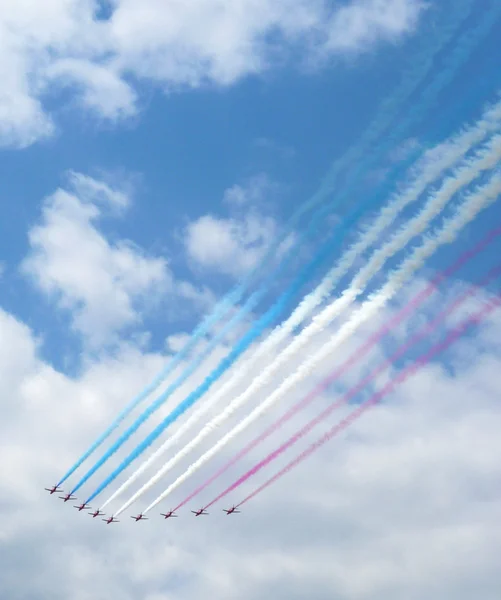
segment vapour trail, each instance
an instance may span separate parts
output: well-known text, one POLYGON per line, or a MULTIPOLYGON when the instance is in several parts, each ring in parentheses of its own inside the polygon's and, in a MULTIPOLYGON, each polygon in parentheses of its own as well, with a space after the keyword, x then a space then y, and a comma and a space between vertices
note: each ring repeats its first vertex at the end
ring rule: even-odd
MULTIPOLYGON (((209 390, 212 385, 219 379, 266 329, 277 320, 301 288, 313 275, 316 270, 342 243, 351 226, 361 217, 369 206, 377 202, 378 198, 373 195, 357 206, 341 224, 341 231, 332 234, 331 238, 295 279, 289 287, 265 314, 254 325, 210 374, 205 379, 202 384, 172 410, 164 419, 147 437, 99 486, 86 501, 91 501, 99 494, 162 433, 209 390)), ((170 396, 200 365, 236 324, 246 315, 241 310, 211 341, 204 352, 188 364, 184 372, 152 403, 87 472, 70 492, 77 492, 99 468, 130 438, 149 417, 161 407, 170 396)), ((246 310, 250 310, 255 307, 251 301, 257 297, 257 292, 250 297, 246 310)), ((489 118, 497 114, 494 109, 488 113, 489 118)), ((491 127, 495 127, 494 122, 487 119, 491 127)), ((277 275, 277 271, 271 274, 274 279, 277 275)), ((387 215, 381 218, 387 219, 387 215)))
MULTIPOLYGON (((210 502, 203 509, 207 509, 233 491, 262 469, 267 466, 311 431, 314 427, 323 422, 338 408, 348 403, 378 376, 406 354, 409 349, 424 338, 434 333, 438 326, 444 322, 450 316, 467 300, 478 292, 479 286, 486 286, 501 274, 501 264, 490 270, 488 275, 477 285, 472 285, 453 302, 443 310, 431 321, 427 323, 404 344, 379 366, 361 380, 357 385, 353 387, 338 400, 329 406, 316 417, 309 422, 276 449, 271 452, 210 502)), ((318 396, 319 391, 315 390, 300 402, 290 411, 276 422, 273 427, 266 431, 271 433, 281 426, 296 412, 306 406, 318 396)), ((329 384, 347 371, 341 367, 320 386, 325 390, 329 384)), ((357 359, 357 353, 355 353, 350 360, 357 359)), ((178 506, 173 510, 178 510, 178 506)))
POLYGON ((501 102, 487 110, 477 124, 467 129, 447 142, 448 150, 440 156, 429 160, 422 168, 415 181, 403 192, 394 194, 387 206, 383 208, 372 226, 360 235, 360 240, 344 253, 340 261, 324 278, 314 291, 305 297, 287 320, 273 330, 268 337, 246 361, 240 363, 230 379, 192 414, 184 424, 177 430, 145 461, 132 474, 102 505, 103 509, 132 485, 144 471, 168 450, 194 425, 225 397, 231 389, 247 378, 260 359, 269 355, 293 332, 296 327, 326 299, 334 287, 349 270, 362 253, 378 240, 379 236, 393 223, 401 211, 418 199, 428 186, 469 151, 475 145, 482 141, 486 135, 500 127, 501 102))
MULTIPOLYGON (((497 136, 491 141, 490 147, 477 155, 476 162, 472 159, 466 161, 466 166, 457 169, 453 176, 448 178, 440 191, 433 195, 424 209, 395 235, 383 248, 375 252, 371 259, 357 275, 349 290, 314 319, 301 335, 270 364, 257 381, 266 380, 283 364, 309 342, 311 338, 322 330, 324 319, 332 320, 351 304, 363 291, 373 276, 377 274, 387 259, 403 247, 413 238, 425 230, 431 220, 437 216, 453 195, 463 186, 472 181, 484 170, 491 168, 501 154, 501 137, 497 136)), ((298 289, 293 290, 294 284, 283 294, 279 300, 235 346, 230 352, 193 392, 167 415, 162 421, 120 464, 98 487, 87 499, 89 503, 108 486, 126 468, 135 460, 180 416, 206 393, 214 383, 218 380, 281 313, 284 308, 284 297, 290 298, 312 275, 308 266, 295 281, 298 289)), ((102 457, 81 479, 73 489, 73 494, 111 457, 164 402, 169 395, 195 370, 199 363, 200 357, 190 363, 184 373, 128 428, 102 457)), ((181 458, 179 452, 171 461, 140 490, 139 494, 152 485, 181 458)), ((256 380, 235 402, 244 403, 251 395, 256 384, 256 380)), ((349 252, 347 261, 341 261, 341 274, 351 265, 355 256, 349 252)), ((183 452, 189 452, 195 442, 184 447, 183 452)), ((203 431, 207 435, 210 431, 210 423, 203 431)), ((330 279, 327 275, 327 289, 331 289, 330 279)), ((383 223, 389 223, 386 213, 383 217, 383 223)), ((197 443, 201 439, 200 434, 195 439, 197 443)))
MULTIPOLYGON (((162 372, 141 392, 134 398, 109 427, 76 462, 57 484, 61 486, 81 465, 111 434, 128 415, 161 385, 180 363, 189 356, 200 340, 204 338, 214 325, 224 318, 227 314, 241 299, 253 280, 257 278, 267 269, 285 240, 291 235, 306 213, 317 207, 334 188, 336 178, 342 170, 352 164, 358 163, 358 169, 350 181, 358 181, 361 173, 361 158, 367 154, 367 149, 371 146, 371 155, 374 163, 376 153, 380 156, 389 147, 388 142, 378 154, 373 146, 374 140, 388 128, 393 118, 393 113, 400 104, 410 97, 427 75, 437 54, 448 44, 473 8, 473 2, 469 0, 456 3, 452 18, 447 21, 443 30, 433 37, 428 37, 421 56, 415 60, 413 69, 408 72, 394 94, 383 103, 377 116, 366 131, 365 137, 348 151, 340 160, 336 161, 322 183, 318 191, 294 213, 276 240, 270 247, 263 258, 234 290, 218 303, 211 314, 195 329, 187 343, 171 360, 162 372)), ((340 198, 329 204, 327 209, 317 211, 307 232, 300 234, 298 245, 304 242, 318 226, 322 219, 339 204, 340 198)), ((484 27, 476 32, 476 38, 470 41, 471 48, 481 36, 496 21, 496 5, 486 18, 484 27)), ((448 66, 450 74, 462 64, 460 60, 448 66)), ((412 119, 398 129, 398 135, 405 133, 405 127, 412 123, 412 119)), ((289 249, 287 264, 292 259, 294 248, 289 249)), ((397 139, 397 130, 393 130, 392 143, 397 139)), ((468 51, 463 49, 461 58, 466 59, 468 51)), ((435 83, 434 90, 438 93, 441 86, 435 83)), ((259 301, 254 298, 252 306, 256 306, 259 301)), ((352 191, 349 187, 345 194, 345 198, 352 191)), ((427 106, 422 106, 421 112, 425 111, 427 106)), ((414 109, 411 114, 417 114, 414 109)))
MULTIPOLYGON (((167 400, 197 369, 218 345, 222 343, 227 334, 255 307, 268 288, 278 275, 276 270, 270 276, 269 281, 250 297, 246 303, 241 309, 210 341, 204 351, 191 361, 182 372, 153 403, 152 402, 119 437, 94 465, 90 468, 74 487, 71 493, 78 491, 88 480, 167 400)), ((204 382, 208 389, 217 379, 221 374, 225 372, 262 332, 285 310, 300 290, 312 277, 325 260, 331 256, 340 243, 340 237, 333 234, 330 240, 324 244, 314 257, 299 273, 283 294, 277 299, 273 305, 252 327, 236 346, 204 382), (213 375, 219 368, 221 372, 217 376, 213 375)), ((190 398, 189 402, 181 403, 174 409, 166 419, 171 424, 204 393, 206 388, 197 397, 190 398)), ((363 207, 358 207, 347 221, 356 220, 363 212, 363 207)))
POLYGON ((394 390, 397 385, 403 382, 428 364, 436 354, 444 351, 472 326, 479 324, 491 313, 501 305, 501 296, 489 303, 482 309, 453 329, 442 342, 435 345, 412 364, 403 370, 392 380, 348 416, 342 420, 271 478, 238 503, 237 507, 240 507, 279 479, 287 473, 340 432, 345 429, 357 419, 374 406, 386 395, 394 390))
MULTIPOLYGON (((248 444, 209 478, 199 486, 177 506, 173 510, 177 511, 200 493, 271 435, 277 431, 280 427, 300 411, 305 409, 317 396, 325 391, 333 382, 339 378, 356 363, 366 356, 375 345, 389 332, 395 329, 409 314, 413 312, 435 292, 438 286, 445 280, 449 278, 475 256, 481 252, 501 234, 501 227, 492 231, 473 248, 462 254, 460 258, 446 270, 438 274, 433 280, 390 319, 361 346, 328 377, 303 399, 295 405, 257 437, 248 444)), ((482 286, 487 285, 488 281, 484 280, 478 285, 482 286)), ((219 497, 204 508, 207 508, 221 498, 219 497)), ((477 289, 472 286, 469 293, 477 289)), ((449 310, 454 310, 453 305, 449 310)), ((230 491, 224 491, 224 495, 230 491)))
MULTIPOLYGON (((433 78, 420 97, 416 98, 404 118, 387 131, 381 144, 373 148, 369 147, 362 152, 360 147, 355 147, 349 159, 357 166, 351 170, 344 184, 345 192, 336 198, 337 206, 342 205, 342 201, 349 201, 359 181, 364 178, 365 174, 375 167, 382 156, 386 155, 398 141, 403 139, 410 127, 416 125, 437 98, 439 93, 453 80, 459 68, 464 64, 477 44, 493 27, 501 15, 501 3, 494 0, 488 10, 483 13, 477 26, 464 33, 456 45, 445 56, 443 69, 433 78)), ((413 86, 411 71, 401 87, 402 94, 401 103, 404 98, 410 98, 431 70, 438 54, 455 35, 457 26, 467 19, 474 5, 469 1, 458 6, 462 16, 459 21, 446 26, 443 43, 428 55, 424 47, 423 65, 418 59, 416 66, 423 78, 413 86)), ((418 148, 409 155, 393 172, 391 178, 394 182, 399 174, 416 161, 423 152, 418 148)), ((325 180, 324 186, 329 181, 334 181, 338 175, 337 163, 325 180)), ((391 120, 380 130, 377 120, 373 125, 381 134, 391 124, 391 120)), ((324 218, 327 213, 327 207, 318 211, 324 218)), ((393 105, 391 97, 387 102, 388 107, 393 105)), ((393 98, 400 97, 397 92, 393 98)), ((348 153, 343 156, 343 162, 348 153)))
MULTIPOLYGON (((148 490, 217 427, 228 418, 260 389, 281 366, 285 364, 303 348, 314 336, 320 332, 361 294, 372 277, 379 272, 385 261, 406 245, 413 238, 425 230, 431 220, 437 216, 450 199, 464 186, 469 184, 484 171, 495 166, 501 157, 501 136, 494 136, 486 148, 477 153, 476 157, 465 161, 465 166, 456 169, 453 175, 447 178, 438 191, 433 194, 423 210, 406 224, 390 241, 377 251, 355 277, 349 289, 313 319, 312 323, 301 332, 250 385, 246 390, 235 399, 230 404, 221 414, 213 418, 211 422, 205 426, 197 436, 189 442, 156 473, 128 502, 133 502, 148 490)), ((137 446, 141 452, 152 442, 150 437, 137 446)))
MULTIPOLYGON (((320 362, 326 358, 362 324, 376 314, 397 292, 404 284, 425 262, 428 257, 432 255, 439 246, 453 241, 461 229, 468 223, 482 210, 495 201, 501 190, 501 175, 495 174, 488 183, 466 197, 452 217, 446 219, 441 229, 434 236, 430 236, 405 259, 399 268, 391 272, 386 284, 366 301, 315 354, 307 360, 291 375, 264 401, 196 461, 148 507, 148 511, 166 497, 216 454, 220 450, 286 394, 294 386, 301 382, 320 362)), ((187 447, 191 446, 205 435, 223 422, 237 409, 236 401, 233 401, 222 414, 215 418, 187 447)), ((264 383, 260 376, 253 383, 258 380, 264 383)))
MULTIPOLYGON (((394 93, 383 101, 378 110, 378 114, 364 132, 362 140, 348 150, 341 159, 335 162, 324 179, 320 189, 311 201, 317 203, 317 196, 328 194, 333 190, 337 179, 344 170, 348 169, 353 165, 359 165, 350 180, 357 180, 367 168, 367 164, 361 165, 369 154, 375 150, 379 158, 387 149, 389 144, 384 144, 382 150, 373 147, 376 140, 386 132, 394 120, 396 111, 403 103, 411 98, 430 73, 438 56, 461 29, 464 23, 471 15, 475 3, 470 0, 465 0, 454 5, 454 14, 448 17, 442 28, 437 29, 423 44, 420 53, 412 60, 412 66, 403 76, 394 93)), ((463 50, 461 57, 456 56, 449 66, 450 71, 455 63, 461 65, 465 58, 463 50)), ((399 127, 399 135, 405 134, 405 127, 399 127)), ((406 126, 411 123, 413 110, 411 116, 407 119, 406 126)), ((391 144, 395 142, 397 136, 392 135, 391 144)), ((439 87, 435 80, 434 86, 439 92, 439 87)), ((492 15, 489 20, 494 21, 496 16, 492 15)), ((479 31, 478 35, 479 39, 483 33, 479 31)))
MULTIPOLYGON (((349 290, 315 319, 296 340, 271 363, 261 377, 268 377, 309 341, 311 337, 321 331, 320 323, 329 315, 330 321, 350 305, 363 291, 368 282, 380 269, 387 259, 425 229, 428 224, 442 209, 448 201, 461 187, 474 180, 481 171, 492 168, 499 158, 501 146, 501 137, 494 137, 489 148, 478 155, 476 162, 472 159, 466 161, 466 166, 459 168, 446 182, 438 193, 434 194, 424 210, 392 238, 391 242, 378 251, 356 277, 349 290)), ((111 483, 135 460, 174 422, 189 408, 194 405, 249 347, 253 341, 263 333, 267 327, 277 319, 292 298, 311 277, 317 261, 326 257, 321 253, 301 273, 294 282, 273 306, 235 346, 230 352, 206 378, 201 385, 167 415, 162 421, 119 465, 98 487, 87 499, 89 503, 111 483)), ((196 369, 203 360, 221 340, 220 334, 212 340, 205 352, 190 363, 181 376, 149 407, 136 420, 80 480, 70 493, 75 493, 139 428, 196 369)), ((341 262, 341 275, 353 263, 353 254, 349 254, 349 260, 341 262)), ((243 404, 252 392, 252 384, 244 394, 243 404)), ((382 218, 384 223, 390 223, 387 212, 382 218)), ((332 288, 329 276, 326 288, 332 288)), ((330 243, 334 244, 340 240, 334 237, 330 243)), ((169 464, 174 465, 175 456, 169 464)), ((358 211, 364 210, 359 206, 358 211)))

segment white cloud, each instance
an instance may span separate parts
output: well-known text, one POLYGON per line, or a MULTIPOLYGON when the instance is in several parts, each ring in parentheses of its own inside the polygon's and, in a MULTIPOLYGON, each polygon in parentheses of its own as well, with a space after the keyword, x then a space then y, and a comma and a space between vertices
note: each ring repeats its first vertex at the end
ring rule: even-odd
MULTIPOLYGON (((234 184, 223 193, 223 203, 228 206, 231 217, 219 217, 209 214, 196 219, 187 226, 184 237, 184 243, 188 257, 196 266, 236 277, 240 276, 249 271, 261 259, 278 232, 278 225, 275 219, 268 214, 272 208, 280 186, 271 180, 263 173, 250 178, 243 184, 234 184)), ((278 254, 280 255, 292 244, 292 236, 282 244, 278 254)))
POLYGON ((57 61, 47 69, 47 77, 63 85, 75 84, 80 91, 82 104, 104 118, 112 120, 118 120, 135 114, 137 109, 136 104, 136 95, 133 89, 108 65, 95 64, 87 60, 69 58, 57 61))
POLYGON ((36 0, 2 1, 0 5, 0 76, 3 82, 0 97, 0 146, 24 147, 53 134, 55 126, 44 105, 46 96, 57 97, 58 86, 71 87, 78 102, 101 117, 114 120, 129 117, 137 111, 137 95, 132 82, 143 79, 153 81, 166 90, 210 84, 229 85, 248 75, 263 72, 287 56, 287 49, 301 44, 303 56, 363 51, 378 43, 396 40, 413 30, 422 7, 418 0, 354 0, 333 10, 325 0, 196 0, 189 2, 154 0, 115 0, 107 20, 96 19, 97 5, 93 0, 51 0, 41 3, 36 0))
POLYGON ((249 271, 262 257, 271 240, 275 235, 277 229, 275 221, 271 218, 251 214, 242 219, 230 218, 218 218, 208 215, 199 218, 187 227, 185 243, 188 256, 200 266, 214 270, 237 277, 249 271))
MULTIPOLYGON (((123 346, 115 357, 88 363, 76 380, 54 370, 40 359, 32 331, 0 309, 0 394, 7 399, 0 425, 0 500, 3 518, 0 522, 0 586, 6 598, 28 597, 77 600, 95 598, 130 600, 136 598, 193 600, 203 597, 252 600, 271 594, 280 600, 310 597, 321 600, 337 596, 351 600, 444 599, 469 600, 473 597, 495 600, 499 593, 499 559, 501 544, 499 495, 501 483, 497 459, 501 450, 499 432, 498 367, 501 333, 501 319, 493 317, 477 336, 459 343, 468 350, 471 361, 453 377, 437 366, 430 366, 396 390, 392 397, 248 505, 236 518, 224 516, 217 504, 205 520, 195 519, 187 510, 206 501, 250 464, 241 465, 173 521, 162 521, 155 513, 147 523, 134 524, 126 514, 119 525, 107 527, 43 492, 43 487, 54 482, 127 400, 158 371, 166 356, 146 355, 133 345, 123 346), (497 356, 485 353, 486 340, 497 340, 497 356)), ((227 501, 235 502, 276 470, 276 464, 227 501)), ((292 430, 318 411, 318 405, 295 419, 292 430)), ((287 399, 292 403, 312 384, 307 381, 287 399)), ((275 446, 286 434, 285 430, 252 458, 275 446)), ((346 348, 330 358, 329 365, 346 358, 346 348)), ((283 460, 288 461, 298 450, 292 451, 283 460)), ((365 338, 356 335, 353 345, 365 338)))
POLYGON ((410 2, 406 0, 356 0, 340 8, 334 14, 329 24, 328 39, 326 46, 326 51, 359 51, 370 46, 378 41, 396 41, 404 34, 415 27, 420 14, 424 7, 425 3, 421 1, 410 2))
POLYGON ((223 198, 223 202, 234 208, 241 208, 250 205, 255 206, 262 203, 265 204, 267 199, 274 196, 279 189, 278 184, 270 180, 268 176, 264 173, 260 173, 250 178, 245 184, 236 184, 227 189, 224 193, 223 198))
POLYGON ((139 324, 144 311, 158 303, 164 294, 189 300, 190 305, 199 309, 212 300, 208 291, 199 291, 189 282, 175 281, 165 258, 150 256, 128 240, 109 241, 96 225, 104 213, 111 211, 121 213, 129 204, 129 196, 123 191, 110 186, 106 183, 79 173, 69 173, 69 190, 59 189, 44 201, 41 222, 29 230, 30 253, 23 262, 22 268, 38 288, 50 297, 55 298, 60 307, 71 311, 73 328, 85 336, 86 341, 95 346, 111 342, 124 326, 139 324))
MULTIPOLYGON (((82 202, 95 204, 99 203, 116 210, 126 209, 130 204, 130 199, 129 197, 130 189, 125 190, 113 188, 104 181, 100 181, 81 173, 70 171, 68 175, 69 184, 76 194, 82 198, 82 202)), ((122 187, 127 185, 122 178, 122 187)))

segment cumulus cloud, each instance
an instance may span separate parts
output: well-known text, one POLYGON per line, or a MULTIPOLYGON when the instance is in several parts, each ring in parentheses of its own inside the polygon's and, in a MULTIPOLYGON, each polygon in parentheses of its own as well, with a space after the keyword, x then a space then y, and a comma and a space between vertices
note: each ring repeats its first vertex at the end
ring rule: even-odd
POLYGON ((57 61, 47 69, 47 77, 62 86, 69 86, 73 85, 80 90, 79 99, 84 106, 106 119, 114 121, 134 115, 136 111, 136 92, 108 65, 99 65, 83 59, 68 58, 57 61))
POLYGON ((137 111, 138 100, 134 82, 141 80, 151 81, 166 90, 197 87, 205 84, 229 85, 248 75, 261 73, 286 56, 288 49, 300 45, 304 56, 322 54, 327 57, 338 53, 364 51, 378 43, 398 40, 415 28, 423 3, 418 0, 354 0, 334 8, 325 0, 198 0, 190 2, 151 0, 117 0, 111 4, 107 18, 99 18, 99 5, 93 0, 48 0, 42 3, 32 0, 2 1, 0 15, 0 76, 3 82, 0 97, 0 146, 24 147, 53 134, 55 125, 44 104, 46 97, 56 98, 62 86, 71 89, 78 103, 103 118, 117 120, 131 116, 137 111))
POLYGON ((202 305, 208 300, 206 292, 198 290, 188 282, 175 280, 164 257, 148 256, 141 248, 127 240, 110 241, 98 227, 100 218, 109 212, 119 214, 129 206, 129 196, 122 190, 80 173, 69 173, 68 189, 60 188, 43 202, 41 222, 30 229, 28 236, 31 249, 21 268, 42 292, 55 299, 58 306, 71 312, 73 329, 85 336, 86 341, 95 347, 110 342, 124 327, 140 323, 143 313, 159 302, 164 294, 186 298, 193 305, 202 305))
MULTIPOLYGON (((487 600, 498 598, 501 543, 499 496, 501 485, 497 458, 501 450, 498 424, 500 415, 497 388, 501 332, 499 314, 460 346, 468 348, 470 359, 454 376, 438 364, 430 365, 347 431, 248 505, 233 520, 215 507, 202 523, 185 510, 176 521, 157 521, 155 513, 147 523, 135 524, 126 516, 112 529, 47 495, 41 489, 54 481, 136 390, 142 387, 168 357, 144 354, 142 350, 126 345, 115 357, 88 363, 76 380, 70 378, 44 363, 37 354, 37 343, 30 329, 0 308, 0 394, 9 400, 0 423, 0 498, 3 518, 0 522, 0 587, 6 598, 34 597, 59 599, 114 598, 118 600, 174 598, 194 600, 204 595, 212 598, 255 600, 271 593, 278 599, 343 597, 352 600, 444 599, 468 600, 476 594, 487 600), (485 352, 486 340, 496 343, 496 354, 485 352)), ((318 405, 298 416, 290 429, 296 428, 320 410, 318 405)), ((249 465, 242 464, 215 487, 219 490, 249 465)), ((312 384, 308 380, 287 399, 296 401, 312 384)), ((346 349, 340 349, 324 369, 346 358, 346 349)), ((227 502, 237 501, 258 482, 254 481, 227 502)), ((277 444, 277 438, 248 460, 252 461, 277 444)), ((212 499, 215 489, 210 489, 196 506, 212 499)), ((358 333, 352 341, 354 346, 365 338, 358 333)), ((181 496, 199 482, 194 480, 181 496)))
POLYGON ((249 271, 262 257, 271 240, 275 235, 277 223, 271 218, 254 215, 248 215, 241 220, 234 218, 218 218, 210 215, 206 215, 191 223, 187 228, 185 244, 188 256, 200 266, 214 270, 237 277, 249 271))
MULTIPOLYGON (((269 214, 281 186, 272 181, 263 173, 250 178, 244 184, 234 184, 223 193, 223 200, 230 212, 230 217, 220 217, 210 214, 205 215, 189 223, 185 230, 184 243, 188 258, 198 267, 231 276, 238 277, 249 271, 261 259, 278 232, 278 225, 274 217, 269 214)), ((292 238, 285 241, 280 250, 281 253, 292 244, 292 238)))

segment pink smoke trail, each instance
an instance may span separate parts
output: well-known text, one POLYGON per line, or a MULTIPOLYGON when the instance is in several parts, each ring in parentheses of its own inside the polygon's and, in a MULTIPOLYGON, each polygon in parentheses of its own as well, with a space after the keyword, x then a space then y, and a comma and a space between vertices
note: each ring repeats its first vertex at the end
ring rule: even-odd
MULTIPOLYGON (((334 381, 346 373, 349 368, 366 355, 381 339, 387 333, 399 325, 408 314, 414 310, 432 294, 443 280, 451 276, 475 256, 482 251, 501 234, 501 228, 497 228, 488 233, 482 240, 471 249, 465 252, 448 268, 439 274, 403 308, 375 333, 355 352, 325 380, 321 383, 301 401, 295 405, 285 414, 239 452, 208 479, 198 487, 173 510, 177 510, 182 507, 212 483, 230 468, 266 439, 297 413, 308 405, 334 381)), ((221 498, 217 497, 206 508, 221 498)), ((223 492, 224 496, 231 490, 223 492)), ((474 287, 469 293, 473 293, 474 287)), ((337 402, 336 407, 341 404, 337 402)))
MULTIPOLYGON (((426 324, 418 333, 413 336, 384 362, 352 388, 336 402, 325 409, 322 413, 312 420, 278 448, 272 452, 248 471, 207 505, 206 509, 237 488, 255 474, 270 463, 312 430, 316 426, 332 413, 336 409, 348 402, 368 385, 368 383, 380 374, 394 362, 403 356, 413 345, 433 332, 438 325, 447 317, 453 313, 467 298, 474 294, 478 287, 473 285, 456 299, 452 304, 439 313, 435 319, 426 324)), ((479 285, 484 286, 501 273, 501 264, 492 269, 486 277, 479 285)))
POLYGON ((346 428, 381 400, 386 394, 391 393, 398 384, 403 382, 422 368, 437 354, 445 350, 465 332, 470 326, 478 324, 497 308, 501 305, 501 294, 495 300, 486 304, 483 308, 451 331, 442 342, 435 345, 412 364, 398 374, 396 378, 387 384, 379 391, 361 405, 347 417, 342 420, 273 476, 241 501, 236 507, 240 507, 290 471, 337 434, 346 428))

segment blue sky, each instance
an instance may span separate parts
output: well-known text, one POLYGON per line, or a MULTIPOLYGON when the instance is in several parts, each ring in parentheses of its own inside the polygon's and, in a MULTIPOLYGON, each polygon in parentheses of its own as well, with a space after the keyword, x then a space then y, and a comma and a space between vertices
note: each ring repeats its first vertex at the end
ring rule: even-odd
MULTIPOLYGON (((66 561, 60 597, 163 600, 199 598, 201 591, 216 598, 232 598, 246 581, 244 600, 253 600, 272 588, 277 598, 307 597, 364 600, 452 597, 469 600, 468 590, 485 583, 485 600, 493 599, 499 580, 493 558, 501 547, 499 535, 488 536, 489 520, 501 516, 491 500, 501 485, 493 462, 499 415, 495 383, 499 367, 501 322, 496 315, 389 400, 388 404, 335 447, 339 471, 327 470, 333 445, 256 501, 255 517, 222 534, 215 524, 170 528, 166 539, 128 527, 104 537, 87 529, 74 514, 61 522, 62 507, 39 497, 39 489, 61 475, 131 397, 155 375, 207 312, 251 270, 299 207, 321 189, 331 168, 351 149, 358 153, 325 196, 343 198, 271 287, 263 301, 217 349, 194 381, 173 396, 170 407, 207 374, 253 321, 267 310, 332 235, 332 227, 366 201, 370 208, 359 223, 369 227, 378 204, 404 185, 416 158, 438 159, 442 143, 482 117, 487 105, 498 102, 501 83, 498 64, 501 12, 497 0, 339 0, 208 0, 189 3, 79 0, 21 1, 0 11, 0 198, 0 391, 6 403, 4 423, 0 428, 0 458, 12 457, 0 479, 0 503, 13 518, 0 532, 0 555, 27 557, 16 562, 18 577, 0 577, 9 598, 48 598, 58 559, 66 561), (419 528, 452 552, 450 565, 441 571, 428 558, 419 528), (298 520, 305 510, 316 513, 309 530, 288 531, 287 518, 298 520), (58 553, 47 564, 45 535, 50 531, 56 544, 65 539, 66 557, 58 553), (465 534, 481 560, 467 567, 459 548, 465 534), (376 143, 359 145, 368 128, 388 120, 376 143), (381 112, 384 101, 395 100, 407 81, 412 92, 388 113, 381 112), (402 515, 411 498, 421 498, 421 513, 402 515), (370 503, 382 509, 382 529, 375 529, 370 503), (281 518, 272 508, 285 497, 291 499, 281 518), (381 563, 374 552, 373 531, 380 531, 381 563), (323 565, 327 557, 335 557, 340 570, 323 565), (457 489, 465 491, 457 507, 452 499, 457 489), (404 562, 407 579, 398 573, 399 555, 404 562), (210 558, 201 552, 207 542, 214 546, 210 558), (19 518, 36 507, 32 521, 19 518), (30 583, 24 571, 38 574, 30 583), (414 88, 418 72, 426 77, 414 88), (423 407, 422 398, 438 398, 423 407), (477 520, 483 505, 485 521, 477 520)), ((501 239, 496 240, 439 289, 439 296, 374 351, 358 371, 320 400, 321 404, 363 374, 469 282, 478 282, 499 258, 501 239)), ((454 243, 439 249, 393 303, 346 343, 350 350, 412 296, 413 292, 501 221, 499 200, 469 224, 454 243)), ((345 356, 341 349, 293 394, 307 390, 345 356)), ((402 259, 402 253, 390 259, 361 298, 365 298, 402 259)), ((283 251, 293 247, 310 222, 303 218, 288 236, 283 251)), ((330 296, 331 302, 369 257, 366 252, 330 296)), ((301 292, 311 291, 328 269, 326 261, 301 292)), ((400 227, 424 205, 425 195, 393 227, 400 227)), ((330 328, 307 348, 308 353, 325 344, 330 328)), ((356 239, 356 228, 349 228, 342 248, 356 239)), ((450 215, 462 195, 458 195, 442 214, 450 215)), ((478 295, 499 291, 499 281, 478 295)), ((429 337, 411 356, 431 345, 429 337)), ((109 473, 124 453, 102 471, 109 473)))

